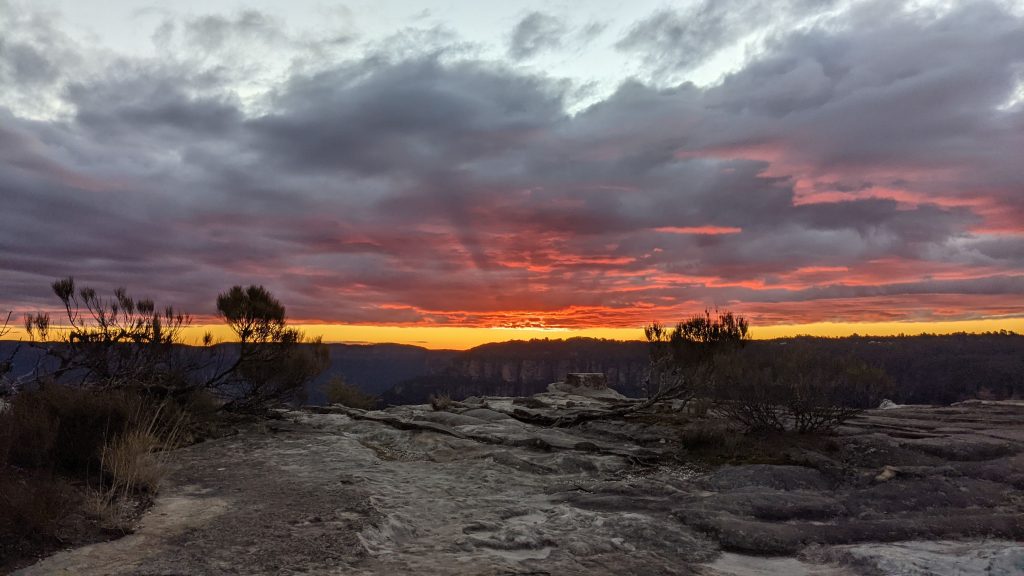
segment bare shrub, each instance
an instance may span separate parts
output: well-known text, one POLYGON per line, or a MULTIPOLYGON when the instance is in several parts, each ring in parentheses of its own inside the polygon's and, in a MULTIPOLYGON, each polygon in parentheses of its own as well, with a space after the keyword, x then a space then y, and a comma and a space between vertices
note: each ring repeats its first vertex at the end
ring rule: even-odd
POLYGON ((72 277, 54 281, 51 288, 64 307, 63 326, 58 329, 54 327, 48 314, 40 313, 26 316, 24 326, 31 339, 59 362, 51 378, 66 382, 73 380, 90 387, 107 388, 140 387, 166 387, 168 383, 181 380, 180 357, 175 353, 174 344, 179 341, 181 330, 191 322, 191 318, 169 307, 159 310, 152 300, 132 298, 123 287, 114 290, 112 297, 104 298, 90 287, 77 287, 72 277))
POLYGON ((332 404, 338 404, 349 407, 365 410, 374 410, 378 405, 380 400, 376 397, 365 393, 348 383, 338 375, 330 379, 325 386, 324 389, 328 402, 332 404))
POLYGON ((454 402, 448 394, 439 394, 429 396, 429 403, 434 411, 448 411, 454 406, 454 402))
POLYGON ((262 286, 234 287, 217 297, 217 311, 239 338, 237 347, 217 347, 219 351, 238 350, 233 361, 226 361, 211 348, 212 336, 203 337, 208 354, 187 351, 180 346, 182 330, 191 323, 191 318, 170 307, 159 309, 152 300, 132 298, 123 288, 115 289, 111 298, 101 297, 93 288, 77 286, 71 277, 53 282, 51 289, 64 306, 63 322, 57 328, 45 312, 26 316, 24 325, 33 345, 44 349, 58 364, 50 373, 36 375, 40 379, 102 389, 139 389, 152 396, 181 398, 199 390, 210 390, 226 401, 220 407, 246 411, 261 411, 271 404, 302 399, 306 384, 326 367, 328 350, 317 340, 307 340, 301 332, 287 326, 284 306, 262 286))
POLYGON ((891 384, 883 371, 853 357, 830 357, 815 355, 808 350, 793 346, 757 362, 739 355, 724 369, 715 391, 718 410, 750 431, 791 430, 804 433, 832 430, 865 409, 877 405, 891 384))
POLYGON ((703 315, 696 315, 678 324, 670 331, 657 322, 645 327, 645 336, 649 344, 650 362, 647 381, 648 405, 664 400, 681 400, 684 404, 711 388, 720 359, 729 355, 742 347, 748 339, 748 321, 730 312, 712 314, 706 310, 703 315))

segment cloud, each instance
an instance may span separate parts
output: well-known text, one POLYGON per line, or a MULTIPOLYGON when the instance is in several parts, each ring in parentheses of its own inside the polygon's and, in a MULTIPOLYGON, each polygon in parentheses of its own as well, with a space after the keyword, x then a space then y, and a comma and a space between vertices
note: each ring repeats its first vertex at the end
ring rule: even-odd
POLYGON ((675 72, 690 70, 699 66, 720 52, 740 43, 752 42, 758 35, 770 34, 795 28, 802 22, 826 15, 838 4, 838 0, 785 0, 769 3, 752 0, 698 0, 678 9, 665 8, 636 23, 615 45, 620 51, 638 54, 655 76, 671 75, 675 72))
POLYGON ((244 10, 233 17, 227 17, 220 15, 206 15, 188 20, 185 26, 187 41, 195 44, 208 51, 219 49, 226 43, 236 38, 266 42, 279 40, 283 38, 283 34, 278 23, 274 19, 263 13, 255 10, 244 10))
POLYGON ((512 32, 509 42, 508 53, 511 58, 518 60, 530 58, 545 50, 558 47, 567 31, 565 24, 559 19, 553 16, 539 12, 532 12, 517 23, 512 32))
MULTIPOLYGON (((1024 211, 1018 153, 1024 146, 1024 106, 1002 106, 1016 89, 1024 59, 1024 20, 995 4, 972 1, 948 13, 896 12, 873 28, 852 24, 869 18, 878 5, 850 8, 841 18, 775 32, 760 52, 716 86, 654 85, 633 80, 579 113, 568 112, 574 85, 445 47, 445 34, 424 33, 441 43, 416 52, 375 49, 351 58, 295 67, 252 101, 239 97, 239 70, 186 57, 99 59, 97 74, 81 74, 58 59, 44 83, 68 114, 37 118, 8 103, 0 112, 0 309, 52 307, 45 288, 53 278, 70 274, 98 287, 120 285, 203 315, 211 313, 215 294, 234 283, 264 282, 299 319, 337 322, 448 325, 634 326, 653 319, 670 320, 708 305, 728 306, 764 322, 884 319, 960 318, 1024 313, 1024 211)), ((53 29, 20 42, 43 55, 66 38, 53 29)), ((19 56, 0 50, 0 70, 13 70, 19 56)), ((25 96, 43 89, 24 77, 15 89, 25 96)), ((209 26, 241 22, 224 16, 209 26)))

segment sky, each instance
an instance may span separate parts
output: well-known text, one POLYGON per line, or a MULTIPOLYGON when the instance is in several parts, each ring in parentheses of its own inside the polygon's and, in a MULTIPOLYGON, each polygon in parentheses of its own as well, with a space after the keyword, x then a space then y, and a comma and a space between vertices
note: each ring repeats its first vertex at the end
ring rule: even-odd
POLYGON ((101 290, 119 287, 193 313, 197 331, 214 322, 215 295, 234 284, 264 284, 287 305, 292 322, 331 341, 393 341, 452 348, 514 338, 574 336, 638 337, 648 321, 674 322, 706 308, 730 309, 751 319, 755 336, 873 334, 1024 329, 1024 1, 745 0, 536 2, 258 1, 0 0, 0 311, 54 310, 49 282, 66 275, 101 290))

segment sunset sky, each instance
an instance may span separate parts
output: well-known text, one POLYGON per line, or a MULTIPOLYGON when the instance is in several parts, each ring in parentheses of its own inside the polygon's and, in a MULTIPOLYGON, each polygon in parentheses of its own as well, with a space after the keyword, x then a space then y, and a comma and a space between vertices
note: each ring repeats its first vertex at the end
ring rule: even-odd
POLYGON ((54 310, 50 281, 67 275, 102 290, 124 285, 131 293, 191 311, 200 330, 213 321, 215 295, 233 284, 263 283, 285 303, 294 322, 333 341, 393 341, 456 349, 494 340, 582 335, 633 339, 650 320, 670 322, 712 306, 750 317, 757 336, 1011 329, 1024 332, 1024 1, 518 1, 256 1, 0 0, 0 311, 54 310))

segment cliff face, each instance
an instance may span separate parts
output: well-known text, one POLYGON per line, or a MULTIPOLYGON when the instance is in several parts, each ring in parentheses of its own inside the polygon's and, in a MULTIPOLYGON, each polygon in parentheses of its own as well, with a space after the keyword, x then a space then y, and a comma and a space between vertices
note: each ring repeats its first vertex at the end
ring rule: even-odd
POLYGON ((622 358, 618 359, 604 359, 597 357, 564 359, 492 359, 475 357, 459 358, 452 362, 451 373, 461 378, 475 382, 488 382, 518 386, 546 385, 550 383, 563 380, 567 373, 576 372, 597 372, 604 373, 610 385, 619 389, 631 389, 640 387, 645 376, 646 362, 642 356, 635 359, 622 358))
POLYGON ((427 374, 434 374, 445 370, 458 352, 443 350, 430 350, 413 346, 389 344, 363 345, 331 344, 329 348, 329 367, 309 387, 308 402, 316 404, 324 403, 323 387, 332 377, 341 376, 350 384, 370 394, 377 395, 401 382, 427 374))
POLYGON ((563 380, 566 374, 572 372, 600 372, 605 374, 609 385, 625 395, 635 396, 640 393, 647 365, 647 348, 642 342, 620 342, 581 338, 562 341, 535 340, 528 342, 518 341, 485 345, 462 353, 452 359, 446 369, 401 383, 383 394, 384 402, 392 404, 419 403, 426 402, 431 395, 445 394, 457 400, 471 396, 526 396, 545 391, 549 383, 563 380))

